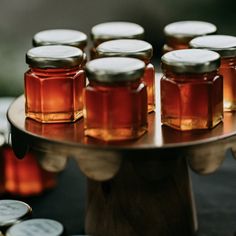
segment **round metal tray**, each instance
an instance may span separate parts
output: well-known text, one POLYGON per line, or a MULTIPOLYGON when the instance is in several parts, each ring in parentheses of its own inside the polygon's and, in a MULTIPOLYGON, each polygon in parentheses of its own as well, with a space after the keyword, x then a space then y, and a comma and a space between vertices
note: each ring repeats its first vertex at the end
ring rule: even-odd
MULTIPOLYGON (((80 161, 96 158, 112 160, 112 155, 116 160, 128 156, 144 156, 151 155, 157 158, 166 158, 176 156, 187 157, 191 168, 197 172, 203 174, 210 173, 216 170, 221 164, 225 157, 225 153, 228 149, 232 150, 236 149, 236 113, 224 112, 224 122, 219 124, 218 126, 211 130, 187 131, 181 132, 165 126, 161 125, 160 116, 160 107, 158 103, 156 111, 148 115, 148 132, 139 139, 133 141, 114 143, 106 143, 90 138, 84 136, 83 127, 83 118, 74 123, 42 124, 31 119, 25 118, 25 102, 23 94, 13 102, 8 111, 7 116, 11 126, 12 143, 14 151, 18 157, 23 157, 29 148, 45 154, 46 153, 50 156, 56 152, 57 156, 64 157, 72 156, 76 158, 80 161)), ((157 85, 159 85, 159 80, 157 78, 157 85)), ((157 86, 157 91, 159 91, 159 86, 157 86)))

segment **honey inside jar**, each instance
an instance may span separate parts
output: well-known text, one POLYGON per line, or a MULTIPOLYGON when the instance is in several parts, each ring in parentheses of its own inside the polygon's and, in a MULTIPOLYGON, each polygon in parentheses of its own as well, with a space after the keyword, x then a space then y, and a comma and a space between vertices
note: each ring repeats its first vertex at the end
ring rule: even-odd
POLYGON ((164 75, 161 79, 161 115, 163 124, 179 130, 209 129, 214 127, 223 120, 223 79, 221 75, 219 75, 217 70, 220 65, 220 57, 218 53, 205 50, 191 49, 185 49, 170 52, 165 54, 162 58, 162 67, 164 75))

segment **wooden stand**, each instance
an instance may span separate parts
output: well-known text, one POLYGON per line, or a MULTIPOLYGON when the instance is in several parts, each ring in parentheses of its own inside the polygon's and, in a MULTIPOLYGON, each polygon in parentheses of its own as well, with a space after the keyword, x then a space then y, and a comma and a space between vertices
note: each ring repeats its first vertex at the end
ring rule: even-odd
POLYGON ((81 170, 86 176, 88 180, 88 195, 86 221, 86 233, 96 236, 192 236, 197 229, 195 207, 188 170, 188 166, 198 174, 208 174, 216 171, 221 165, 225 157, 225 152, 230 149, 234 153, 236 149, 236 113, 224 113, 224 122, 211 130, 191 132, 180 132, 161 125, 160 118, 160 111, 148 115, 148 132, 139 139, 130 142, 115 144, 109 144, 95 141, 84 136, 83 129, 83 120, 69 124, 42 124, 29 119, 25 119, 24 102, 24 97, 20 96, 11 106, 8 112, 8 119, 11 125, 12 144, 16 155, 21 158, 30 150, 40 153, 40 163, 47 168, 60 171, 64 167, 67 157, 72 157, 76 159, 81 170))
POLYGON ((101 181, 93 180, 87 177, 88 187, 88 191, 86 215, 86 233, 95 236, 133 236, 138 235, 185 236, 189 236, 193 235, 197 227, 194 202, 192 197, 191 180, 190 180, 187 162, 185 158, 171 158, 141 157, 135 156, 131 158, 125 156, 118 172, 112 179, 101 181))
POLYGON ((186 160, 182 158, 161 159, 157 161, 156 158, 149 157, 147 158, 134 158, 125 158, 125 159, 118 174, 111 180, 100 182, 88 179, 88 200, 86 220, 86 233, 90 235, 103 236, 159 235, 164 236, 189 236, 193 235, 196 229, 196 218, 194 214, 195 211, 192 198, 191 187, 186 160))

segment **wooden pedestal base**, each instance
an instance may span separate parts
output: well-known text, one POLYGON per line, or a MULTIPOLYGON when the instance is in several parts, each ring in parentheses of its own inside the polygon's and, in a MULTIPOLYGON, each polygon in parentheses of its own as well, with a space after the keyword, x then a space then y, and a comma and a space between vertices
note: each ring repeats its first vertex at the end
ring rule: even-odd
POLYGON ((185 158, 174 158, 140 157, 134 158, 125 157, 118 173, 114 178, 108 181, 100 182, 88 179, 88 196, 86 222, 86 233, 95 236, 152 236, 156 235, 161 236, 192 236, 196 230, 196 225, 195 209, 187 164, 185 158))

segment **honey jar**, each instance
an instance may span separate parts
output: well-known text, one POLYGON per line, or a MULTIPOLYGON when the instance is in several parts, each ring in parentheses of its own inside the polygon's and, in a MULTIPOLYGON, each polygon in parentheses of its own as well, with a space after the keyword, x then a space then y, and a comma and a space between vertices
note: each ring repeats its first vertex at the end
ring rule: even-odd
POLYGON ((128 57, 137 58, 145 62, 145 70, 144 74, 143 79, 147 86, 148 102, 148 112, 150 112, 154 111, 155 107, 155 70, 153 65, 150 61, 153 54, 153 49, 152 45, 147 42, 141 40, 131 39, 122 39, 118 40, 113 40, 105 42, 99 45, 96 49, 96 53, 97 57, 128 57))
POLYGON ((33 46, 36 47, 40 46, 57 45, 62 45, 73 46, 78 48, 82 50, 84 53, 83 57, 84 57, 83 63, 83 67, 86 63, 87 59, 86 55, 84 51, 87 44, 87 35, 84 33, 80 31, 68 29, 50 29, 48 30, 44 30, 39 32, 34 35, 33 40, 33 46))
POLYGON ((147 91, 146 86, 143 82, 142 78, 144 73, 145 63, 139 59, 123 57, 112 57, 108 58, 101 58, 90 61, 86 66, 86 71, 89 81, 89 85, 86 87, 85 92, 84 115, 85 135, 105 141, 115 141, 135 139, 144 134, 147 130, 147 91))
POLYGON ((219 73, 223 75, 224 81, 223 79, 224 89, 224 110, 229 111, 236 111, 236 37, 232 36, 224 35, 210 35, 206 36, 198 37, 190 41, 190 46, 193 48, 199 48, 211 50, 216 52, 220 54, 221 58, 221 65, 219 69, 219 73))
POLYGON ((135 23, 129 22, 118 21, 116 22, 107 22, 95 25, 91 30, 91 36, 93 44, 92 49, 91 47, 90 53, 91 59, 94 59, 96 55, 96 47, 103 42, 111 40, 120 39, 143 39, 144 37, 144 28, 141 26, 135 23))
POLYGON ((27 204, 21 201, 15 200, 0 200, 0 235, 5 233, 6 230, 15 224, 27 219, 31 216, 32 210, 32 208, 27 204))
POLYGON ((0 138, 1 142, 0 149, 0 196, 8 195, 25 197, 38 195, 43 193, 44 191, 55 187, 57 181, 55 173, 45 171, 39 164, 34 153, 28 152, 23 159, 19 160, 15 155, 11 146, 8 144, 7 139, 9 135, 10 130, 6 118, 6 112, 9 106, 13 100, 13 98, 0 98, 0 138))
POLYGON ((220 55, 217 53, 212 51, 199 49, 185 49, 181 50, 177 50, 164 54, 161 59, 162 63, 163 76, 161 79, 161 119, 163 124, 179 130, 209 129, 214 127, 223 120, 223 80, 222 76, 218 74, 218 69, 220 65, 220 55))
POLYGON ((86 79, 84 71, 81 67, 81 63, 83 62, 83 52, 79 49, 75 47, 59 45, 53 45, 51 46, 42 46, 33 48, 28 51, 26 55, 26 61, 30 68, 25 74, 25 81, 26 115, 27 117, 43 123, 72 122, 83 116, 83 107, 82 92, 85 85, 86 79))
POLYGON ((166 43, 163 47, 163 52, 165 53, 174 50, 185 49, 189 48, 189 42, 194 38, 200 36, 212 34, 216 33, 217 29, 215 25, 214 24, 202 21, 179 21, 166 25, 164 28, 164 32, 166 39, 166 43))

